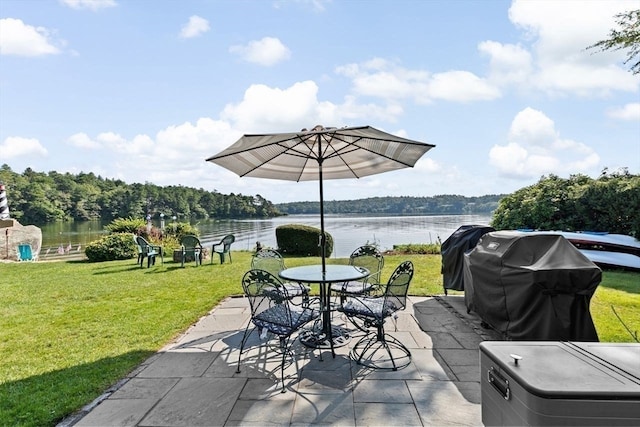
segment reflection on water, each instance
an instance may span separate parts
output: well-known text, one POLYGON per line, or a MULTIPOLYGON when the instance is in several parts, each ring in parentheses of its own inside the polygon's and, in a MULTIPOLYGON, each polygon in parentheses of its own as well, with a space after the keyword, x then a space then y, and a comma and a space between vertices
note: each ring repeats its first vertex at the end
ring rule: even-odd
MULTIPOLYGON (((327 215, 325 219, 325 229, 334 237, 334 251, 331 257, 348 257, 354 248, 366 243, 377 243, 381 249, 391 249, 394 244, 425 243, 435 243, 439 239, 444 242, 460 225, 471 224, 488 225, 491 219, 491 215, 457 215, 368 217, 362 216, 327 215)), ((257 240, 264 246, 276 248, 275 228, 284 224, 302 224, 320 228, 320 219, 318 215, 292 215, 278 218, 255 220, 207 220, 194 223, 201 233, 201 240, 204 246, 217 242, 227 234, 234 234, 237 238, 232 248, 238 250, 253 250, 257 240)), ((77 223, 59 223, 43 226, 43 248, 71 245, 75 246, 79 244, 83 247, 92 240, 96 240, 104 234, 102 222, 98 221, 77 223)))

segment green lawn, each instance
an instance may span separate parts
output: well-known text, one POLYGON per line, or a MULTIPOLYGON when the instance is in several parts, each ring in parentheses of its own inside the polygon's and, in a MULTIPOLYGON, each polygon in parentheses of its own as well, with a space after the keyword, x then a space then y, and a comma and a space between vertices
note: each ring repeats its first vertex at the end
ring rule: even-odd
MULTIPOLYGON (((148 269, 136 267, 135 260, 99 263, 75 262, 0 263, 0 300, 3 308, 0 323, 0 425, 51 426, 93 400, 147 358, 170 341, 227 296, 241 294, 240 280, 250 263, 250 252, 233 252, 233 264, 196 266, 192 263, 183 268, 171 261, 148 269)), ((631 342, 633 338, 611 311, 612 304, 631 331, 640 331, 640 273, 606 272, 592 302, 591 309, 601 341, 631 342)), ((416 271, 410 290, 413 295, 443 294, 439 255, 385 255, 385 279, 402 260, 409 259, 414 262, 416 271)), ((288 267, 319 262, 317 258, 286 258, 288 267)), ((333 259, 329 262, 347 262, 333 259)))

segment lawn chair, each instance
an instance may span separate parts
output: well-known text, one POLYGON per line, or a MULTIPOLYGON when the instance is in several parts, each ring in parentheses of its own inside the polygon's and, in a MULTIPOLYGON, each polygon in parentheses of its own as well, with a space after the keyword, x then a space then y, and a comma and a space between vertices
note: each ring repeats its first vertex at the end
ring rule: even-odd
POLYGON ((18 247, 17 251, 17 255, 18 261, 35 261, 35 259, 32 248, 30 244, 20 244, 18 247))
POLYGON ((194 235, 184 235, 180 240, 182 254, 181 261, 182 259, 181 266, 184 267, 185 262, 194 259, 196 266, 197 266, 202 264, 203 254, 203 248, 198 238, 194 235))
POLYGON ((138 262, 142 268, 145 256, 147 259, 147 267, 148 269, 151 265, 155 265, 156 256, 160 255, 162 264, 163 264, 163 251, 161 246, 156 245, 152 245, 148 242, 141 236, 135 236, 135 241, 138 247, 138 262))
POLYGON ((230 264, 232 262, 230 249, 231 245, 235 240, 235 236, 231 234, 227 235, 218 243, 213 244, 212 248, 211 259, 211 265, 213 262, 213 252, 218 253, 220 257, 220 263, 223 264, 225 260, 225 254, 228 254, 230 264))
POLYGON ((360 365, 376 369, 390 369, 395 371, 408 365, 411 361, 411 354, 408 348, 397 339, 385 332, 384 327, 385 320, 390 317, 395 317, 395 312, 406 309, 406 304, 408 289, 413 276, 414 270, 413 264, 409 261, 405 261, 398 266, 392 274, 385 288, 384 293, 378 296, 353 296, 348 298, 345 303, 338 307, 338 311, 343 312, 350 320, 357 319, 359 323, 363 323, 370 330, 352 347, 350 358, 360 365))
POLYGON ((243 276, 242 285, 245 296, 248 298, 251 310, 251 320, 246 328, 241 342, 236 373, 240 373, 240 366, 241 358, 247 339, 254 330, 258 329, 264 335, 271 333, 279 338, 279 347, 274 350, 282 354, 281 367, 282 394, 286 391, 284 380, 284 369, 287 356, 293 356, 291 349, 292 341, 291 336, 309 322, 318 318, 320 314, 318 310, 308 307, 298 306, 292 303, 291 298, 278 278, 266 271, 260 270, 250 270, 243 276))

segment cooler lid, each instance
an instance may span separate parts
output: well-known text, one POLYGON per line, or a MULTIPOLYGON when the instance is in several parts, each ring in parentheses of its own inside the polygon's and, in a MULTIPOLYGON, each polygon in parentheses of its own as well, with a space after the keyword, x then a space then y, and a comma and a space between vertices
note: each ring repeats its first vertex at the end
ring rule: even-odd
MULTIPOLYGON (((605 360, 611 352, 615 353, 612 348, 603 347, 600 352, 603 357, 597 357, 575 348, 568 343, 551 341, 485 341, 480 344, 480 351, 485 353, 497 366, 502 371, 508 375, 528 392, 541 397, 550 398, 626 399, 640 399, 640 378, 628 373, 626 369, 617 369, 615 361, 605 360), (513 355, 520 357, 516 366, 513 355)), ((597 346, 590 346, 589 351, 595 354, 597 346)), ((632 366, 634 361, 628 360, 632 366)), ((632 353, 636 351, 630 348, 632 353)))

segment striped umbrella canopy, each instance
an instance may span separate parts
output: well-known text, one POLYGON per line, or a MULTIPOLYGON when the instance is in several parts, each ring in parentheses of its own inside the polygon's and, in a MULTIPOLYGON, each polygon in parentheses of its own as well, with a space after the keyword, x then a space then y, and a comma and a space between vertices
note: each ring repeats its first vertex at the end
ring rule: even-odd
POLYGON ((337 128, 327 128, 317 125, 314 129, 290 133, 246 134, 228 148, 206 160, 219 165, 241 176, 294 181, 305 181, 318 180, 320 193, 321 247, 323 272, 325 270, 325 246, 323 192, 323 180, 328 179, 337 179, 358 178, 414 166, 417 161, 434 145, 399 137, 368 126, 337 128))

